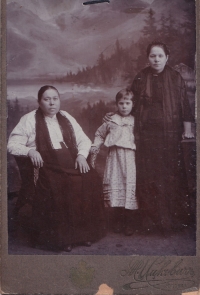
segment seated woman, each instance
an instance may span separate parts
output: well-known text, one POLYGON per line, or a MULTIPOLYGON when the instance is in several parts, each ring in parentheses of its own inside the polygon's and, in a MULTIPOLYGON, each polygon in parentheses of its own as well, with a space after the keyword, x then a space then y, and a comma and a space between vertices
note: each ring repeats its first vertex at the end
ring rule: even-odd
POLYGON ((50 249, 56 250, 71 251, 73 245, 78 244, 82 244, 89 246, 95 241, 103 236, 104 232, 103 200, 101 194, 101 182, 95 170, 90 167, 86 160, 91 146, 91 142, 75 119, 66 112, 60 110, 60 96, 58 91, 55 87, 46 85, 41 88, 38 93, 38 98, 39 108, 23 116, 18 124, 11 133, 8 143, 8 150, 12 155, 19 156, 29 157, 33 165, 39 169, 39 175, 36 184, 36 192, 33 200, 32 217, 32 241, 34 245, 39 244, 45 245, 50 249))

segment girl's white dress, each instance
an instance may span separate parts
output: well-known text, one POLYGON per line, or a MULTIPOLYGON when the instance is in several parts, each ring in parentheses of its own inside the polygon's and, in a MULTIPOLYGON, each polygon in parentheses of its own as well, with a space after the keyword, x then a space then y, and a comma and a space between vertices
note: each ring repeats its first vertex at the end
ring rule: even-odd
POLYGON ((134 125, 134 117, 130 115, 126 117, 123 117, 118 114, 112 116, 111 121, 105 123, 99 127, 95 134, 95 138, 94 142, 92 146, 97 148, 99 150, 101 145, 104 143, 105 146, 109 147, 108 157, 107 157, 103 180, 103 186, 104 200, 112 207, 124 207, 131 210, 139 208, 138 206, 135 193, 136 189, 136 178, 135 155, 135 149, 136 149, 133 131, 134 125))

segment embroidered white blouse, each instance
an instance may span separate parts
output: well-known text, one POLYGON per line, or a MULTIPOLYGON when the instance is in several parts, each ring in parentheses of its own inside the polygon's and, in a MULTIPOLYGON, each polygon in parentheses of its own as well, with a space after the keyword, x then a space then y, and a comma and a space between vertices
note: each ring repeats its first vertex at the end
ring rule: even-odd
POLYGON ((99 148, 104 142, 104 145, 108 147, 115 146, 135 150, 136 148, 134 135, 133 131, 134 127, 134 117, 131 115, 124 117, 123 117, 118 114, 114 114, 111 119, 111 121, 102 124, 98 129, 95 134, 95 137, 94 142, 91 146, 99 148))
MULTIPOLYGON (((36 135, 35 126, 36 122, 35 117, 36 110, 35 110, 27 114, 22 117, 17 125, 13 130, 10 135, 8 142, 8 151, 13 155, 23 156, 27 156, 30 149, 36 149, 35 137, 36 135)), ((71 123, 73 127, 75 134, 77 145, 78 150, 78 154, 82 155, 87 158, 91 146, 91 142, 75 119, 69 114, 65 111, 60 111, 71 123)), ((61 148, 60 142, 63 142, 63 136, 57 120, 56 115, 51 118, 46 116, 45 119, 49 132, 52 144, 55 150, 61 148)))

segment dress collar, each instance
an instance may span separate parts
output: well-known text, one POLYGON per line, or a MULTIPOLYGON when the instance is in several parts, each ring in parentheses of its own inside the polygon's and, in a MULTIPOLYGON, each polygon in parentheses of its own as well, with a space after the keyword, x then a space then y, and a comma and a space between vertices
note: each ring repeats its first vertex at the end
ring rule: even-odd
POLYGON ((131 115, 124 117, 123 117, 116 113, 116 114, 113 115, 111 119, 111 122, 113 122, 120 126, 127 125, 133 125, 134 123, 134 117, 131 115))
POLYGON ((158 73, 155 73, 151 67, 150 66, 150 71, 152 75, 153 76, 157 77, 161 77, 163 74, 166 68, 166 64, 162 72, 158 73))
POLYGON ((50 121, 57 121, 56 113, 53 117, 45 116, 45 120, 50 121))

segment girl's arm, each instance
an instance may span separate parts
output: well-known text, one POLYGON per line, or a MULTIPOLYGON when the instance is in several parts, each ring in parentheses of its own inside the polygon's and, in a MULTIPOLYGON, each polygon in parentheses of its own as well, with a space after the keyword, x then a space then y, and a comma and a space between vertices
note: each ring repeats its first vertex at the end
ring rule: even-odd
POLYGON ((101 145, 104 143, 106 136, 108 132, 108 127, 107 123, 103 123, 97 130, 95 134, 94 143, 91 145, 94 146, 100 149, 101 145))
POLYGON ((94 142, 91 147, 90 152, 90 162, 91 166, 95 169, 95 164, 97 156, 100 150, 101 145, 104 143, 106 136, 108 132, 108 128, 107 123, 103 123, 97 130, 95 134, 95 137, 94 142))

